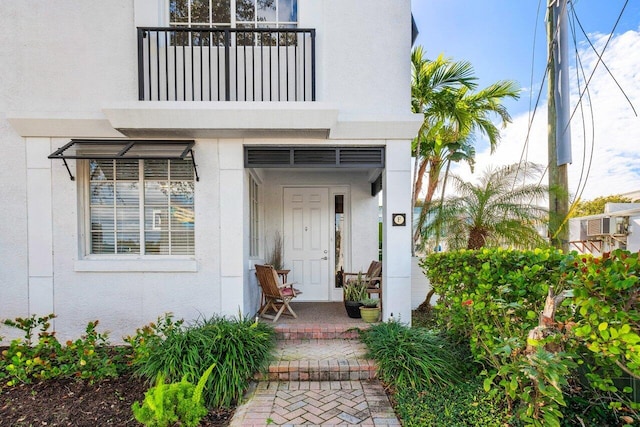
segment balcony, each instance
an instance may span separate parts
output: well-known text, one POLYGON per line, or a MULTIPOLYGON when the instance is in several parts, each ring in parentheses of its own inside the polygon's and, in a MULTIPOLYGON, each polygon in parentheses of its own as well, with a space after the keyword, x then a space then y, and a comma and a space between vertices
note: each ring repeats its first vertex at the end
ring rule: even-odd
POLYGON ((223 101, 296 102, 315 101, 315 29, 279 28, 250 29, 242 28, 176 28, 138 27, 138 84, 140 101, 223 101))

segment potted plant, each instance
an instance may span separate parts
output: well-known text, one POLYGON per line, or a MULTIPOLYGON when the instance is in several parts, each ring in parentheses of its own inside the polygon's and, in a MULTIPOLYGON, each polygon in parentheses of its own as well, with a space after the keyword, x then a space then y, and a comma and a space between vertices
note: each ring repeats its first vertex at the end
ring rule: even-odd
POLYGON ((379 299, 370 298, 366 298, 361 301, 362 305, 359 309, 363 320, 368 323, 373 323, 379 321, 380 314, 379 299))
POLYGON ((284 242, 282 236, 279 231, 275 231, 273 238, 273 245, 271 249, 267 254, 266 259, 266 263, 273 266, 277 270, 284 270, 284 242))
POLYGON ((361 271, 356 278, 348 281, 343 286, 344 303, 348 316, 351 318, 361 318, 360 309, 362 305, 361 301, 367 297, 367 285, 363 278, 361 271))

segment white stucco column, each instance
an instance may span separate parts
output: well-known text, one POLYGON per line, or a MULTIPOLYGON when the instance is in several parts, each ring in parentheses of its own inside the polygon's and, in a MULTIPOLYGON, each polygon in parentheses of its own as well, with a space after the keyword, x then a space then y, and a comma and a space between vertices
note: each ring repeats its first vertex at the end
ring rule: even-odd
POLYGON ((28 305, 29 315, 34 314, 43 316, 54 312, 53 253, 53 244, 52 229, 53 231, 51 161, 47 157, 51 152, 50 138, 26 138, 27 182, 28 263, 28 305))
POLYGON ((243 249, 244 240, 243 231, 243 223, 245 214, 243 201, 244 179, 243 146, 238 140, 220 140, 218 147, 219 151, 220 183, 219 217, 220 225, 220 240, 221 302, 221 315, 237 316, 244 306, 243 295, 244 254, 243 249))
POLYGON ((411 227, 410 223, 411 187, 411 170, 410 141, 391 140, 387 142, 386 157, 386 166, 383 175, 383 244, 382 248, 383 268, 383 319, 387 320, 392 313, 395 320, 410 324, 411 320, 411 227), (392 216, 394 213, 405 214, 406 221, 404 226, 393 226, 392 216))

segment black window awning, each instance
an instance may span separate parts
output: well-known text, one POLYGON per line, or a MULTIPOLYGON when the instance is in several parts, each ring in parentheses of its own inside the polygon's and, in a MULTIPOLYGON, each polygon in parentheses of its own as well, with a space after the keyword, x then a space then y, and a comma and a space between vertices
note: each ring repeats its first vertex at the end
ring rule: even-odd
POLYGON ((191 140, 104 140, 82 139, 72 139, 69 143, 49 155, 48 159, 62 159, 72 180, 74 179, 66 160, 71 159, 134 159, 183 160, 190 159, 193 164, 196 180, 199 181, 193 150, 195 142, 191 140))

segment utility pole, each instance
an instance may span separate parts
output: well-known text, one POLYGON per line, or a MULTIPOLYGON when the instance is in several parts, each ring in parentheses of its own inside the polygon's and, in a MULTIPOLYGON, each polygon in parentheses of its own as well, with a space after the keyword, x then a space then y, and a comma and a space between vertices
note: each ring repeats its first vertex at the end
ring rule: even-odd
POLYGON ((548 0, 548 20, 547 27, 548 49, 548 135, 549 205, 549 228, 550 244, 568 253, 569 241, 568 215, 569 203, 567 165, 572 162, 571 155, 571 139, 569 123, 569 93, 567 15, 567 0, 548 0))

